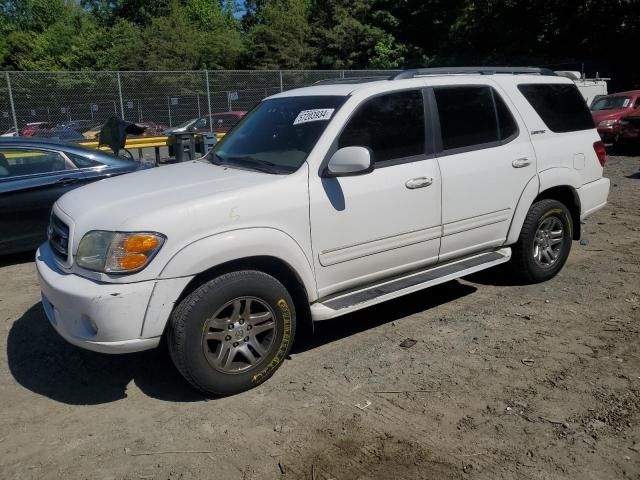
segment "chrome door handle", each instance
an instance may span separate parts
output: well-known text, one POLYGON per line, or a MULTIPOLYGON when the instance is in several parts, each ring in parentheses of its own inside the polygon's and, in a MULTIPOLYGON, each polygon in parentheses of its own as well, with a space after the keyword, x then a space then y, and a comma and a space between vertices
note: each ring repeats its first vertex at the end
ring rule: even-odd
POLYGON ((405 184, 406 188, 410 189, 414 189, 421 188, 429 186, 433 183, 433 179, 432 178, 422 177, 418 177, 413 179, 408 180, 405 184))
POLYGON ((520 168, 528 166, 532 163, 531 162, 528 158, 518 158, 512 162, 512 166, 515 168, 520 168))

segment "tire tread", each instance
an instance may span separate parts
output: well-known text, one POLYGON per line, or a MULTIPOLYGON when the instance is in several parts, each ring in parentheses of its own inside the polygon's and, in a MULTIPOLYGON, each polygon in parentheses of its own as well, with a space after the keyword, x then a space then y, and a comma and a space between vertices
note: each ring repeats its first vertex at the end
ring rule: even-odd
MULTIPOLYGON (((183 377, 194 387, 198 390, 205 393, 211 393, 211 390, 204 387, 191 375, 186 365, 185 350, 184 346, 186 341, 186 325, 191 312, 196 305, 213 290, 222 285, 246 279, 247 275, 262 277, 266 280, 277 283, 286 291, 285 287, 275 278, 263 272, 255 270, 242 270, 223 274, 199 286, 179 303, 173 312, 169 320, 168 337, 168 344, 170 356, 174 364, 183 377)), ((222 394, 222 392, 214 392, 212 393, 222 394)))
MULTIPOLYGON (((515 276, 529 283, 538 283, 545 280, 534 275, 528 264, 528 257, 529 253, 527 245, 524 244, 529 238, 531 233, 535 234, 539 218, 544 212, 554 208, 562 207, 568 212, 567 207, 556 199, 543 199, 533 204, 528 213, 521 230, 517 243, 513 245, 512 252, 512 262, 511 260, 512 271, 515 276)), ((567 215, 568 222, 571 222, 571 216, 567 215)))

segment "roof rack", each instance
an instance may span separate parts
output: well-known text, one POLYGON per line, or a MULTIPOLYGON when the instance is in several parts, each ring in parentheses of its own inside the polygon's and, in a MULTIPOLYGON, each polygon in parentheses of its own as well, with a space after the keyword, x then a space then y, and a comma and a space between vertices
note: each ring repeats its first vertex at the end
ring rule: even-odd
POLYGON ((386 76, 365 76, 361 77, 353 77, 339 78, 325 79, 314 82, 313 85, 321 85, 344 84, 351 84, 372 82, 375 81, 388 80, 392 77, 386 76))
POLYGON ((550 76, 556 75, 551 69, 535 67, 440 67, 436 68, 422 68, 405 70, 388 78, 392 80, 406 79, 423 76, 439 75, 478 74, 482 75, 505 74, 528 74, 550 76))

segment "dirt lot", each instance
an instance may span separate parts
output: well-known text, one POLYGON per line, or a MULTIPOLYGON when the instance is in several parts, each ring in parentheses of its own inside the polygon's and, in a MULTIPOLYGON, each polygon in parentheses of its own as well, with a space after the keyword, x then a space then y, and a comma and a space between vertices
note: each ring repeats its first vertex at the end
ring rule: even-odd
POLYGON ((482 273, 317 326, 316 336, 300 341, 290 359, 270 381, 255 390, 230 398, 207 400, 192 390, 178 375, 163 350, 115 357, 81 351, 59 339, 44 317, 30 255, 5 259, 0 271, 0 478, 5 479, 340 479, 557 479, 640 479, 640 157, 611 157, 605 173, 613 180, 609 206, 585 225, 587 245, 576 242, 566 268, 553 281, 533 286, 512 285, 500 271, 482 273), (408 337, 418 341, 411 349, 398 345, 408 337))

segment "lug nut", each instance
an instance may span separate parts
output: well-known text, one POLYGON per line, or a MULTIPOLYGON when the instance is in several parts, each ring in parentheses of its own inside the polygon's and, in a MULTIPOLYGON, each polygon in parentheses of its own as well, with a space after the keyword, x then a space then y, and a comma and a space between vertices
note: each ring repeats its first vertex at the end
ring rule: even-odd
POLYGON ((241 325, 245 323, 244 319, 240 319, 239 322, 240 326, 241 325))
POLYGON ((237 347, 239 345, 238 342, 234 342, 233 345, 233 347, 237 347))
POLYGON ((244 341, 247 342, 249 342, 249 337, 247 337, 249 336, 245 337, 244 341))
POLYGON ((231 336, 227 335, 226 337, 225 335, 225 341, 227 341, 231 340, 231 336))
POLYGON ((251 330, 252 328, 251 324, 250 326, 249 324, 246 328, 247 330, 251 330))
POLYGON ((233 324, 229 324, 228 327, 229 330, 233 330, 234 329, 234 325, 233 324))

